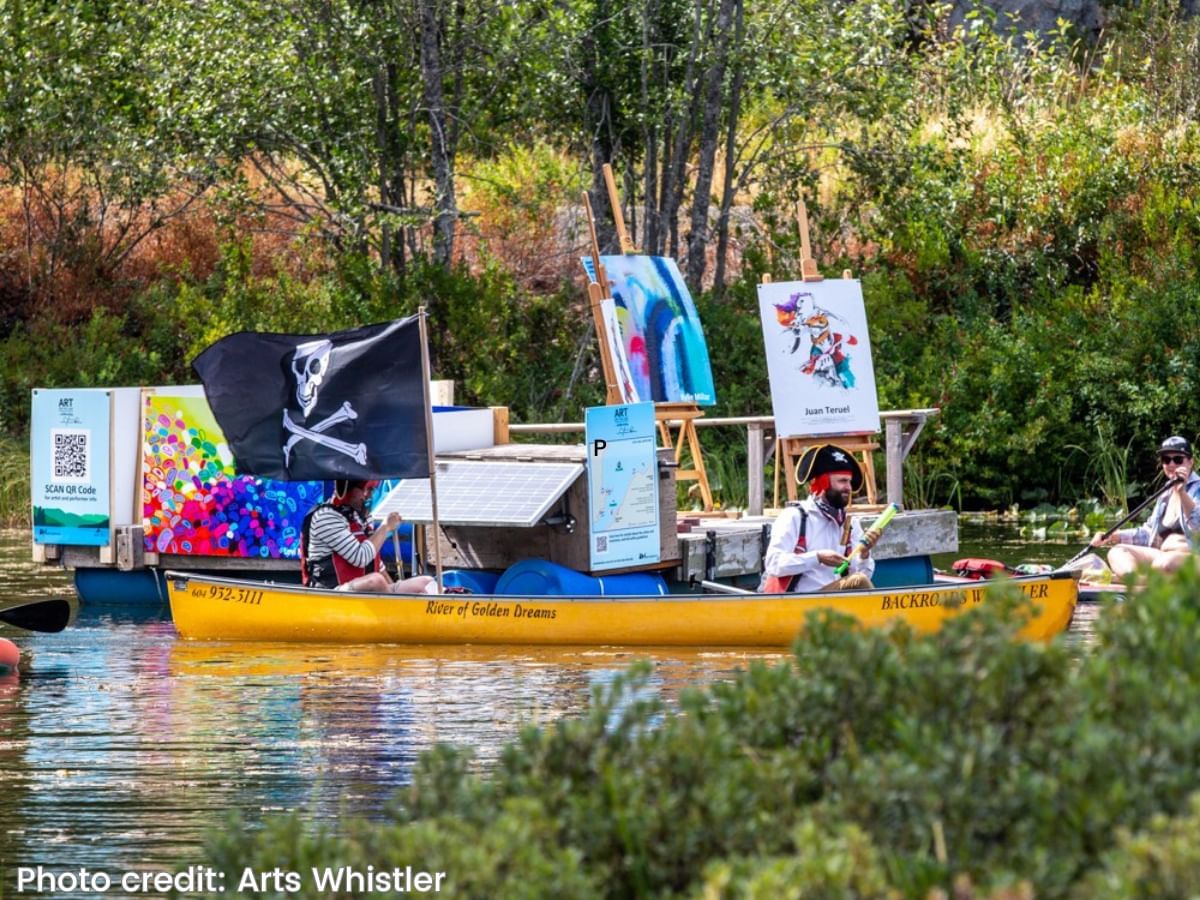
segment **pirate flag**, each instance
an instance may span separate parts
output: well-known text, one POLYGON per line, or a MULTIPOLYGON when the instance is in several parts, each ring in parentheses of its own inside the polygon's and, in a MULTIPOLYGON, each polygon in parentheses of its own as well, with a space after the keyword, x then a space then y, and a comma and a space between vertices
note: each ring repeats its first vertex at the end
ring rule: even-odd
POLYGON ((225 337, 205 349, 193 362, 210 406, 234 456, 238 473, 280 480, 303 480, 425 477, 429 475, 421 335, 417 317, 320 336, 241 332, 225 337))

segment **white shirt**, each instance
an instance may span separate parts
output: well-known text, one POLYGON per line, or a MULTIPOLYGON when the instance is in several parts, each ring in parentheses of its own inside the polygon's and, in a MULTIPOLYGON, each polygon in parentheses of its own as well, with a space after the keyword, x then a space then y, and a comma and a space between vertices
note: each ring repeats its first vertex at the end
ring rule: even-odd
MULTIPOLYGON (((800 553, 793 552, 800 533, 802 519, 799 507, 790 506, 783 511, 772 526, 772 536, 764 558, 764 576, 800 575, 793 590, 799 592, 816 591, 836 580, 833 567, 821 564, 817 558, 818 551, 833 550, 844 555, 846 549, 842 541, 843 526, 820 510, 815 501, 810 497, 799 504, 808 514, 805 532, 807 551, 800 553)), ((850 572, 862 572, 869 578, 874 573, 875 563, 871 557, 864 558, 855 553, 850 564, 850 572)), ((864 532, 859 519, 853 518, 850 532, 851 547, 856 547, 864 532)))

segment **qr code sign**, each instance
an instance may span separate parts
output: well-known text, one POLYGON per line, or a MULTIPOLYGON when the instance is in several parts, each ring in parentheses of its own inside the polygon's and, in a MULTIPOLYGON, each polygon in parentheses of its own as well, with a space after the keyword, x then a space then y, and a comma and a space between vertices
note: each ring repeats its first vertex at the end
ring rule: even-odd
POLYGON ((90 480, 90 434, 89 430, 67 429, 51 429, 53 459, 51 480, 57 482, 85 482, 90 480))
POLYGON ((608 548, 608 535, 596 536, 596 552, 601 553, 607 552, 608 548))

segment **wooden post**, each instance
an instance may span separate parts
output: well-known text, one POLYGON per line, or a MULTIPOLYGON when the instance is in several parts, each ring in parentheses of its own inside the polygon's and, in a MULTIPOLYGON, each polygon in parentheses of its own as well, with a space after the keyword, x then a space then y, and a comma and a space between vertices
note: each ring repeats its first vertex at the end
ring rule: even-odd
POLYGON ((885 448, 887 464, 886 477, 886 498, 888 502, 903 505, 903 462, 901 422, 890 418, 886 421, 885 430, 885 448))
POLYGON ((607 277, 601 258, 589 192, 583 191, 582 196, 589 228, 592 260, 595 280, 588 284, 589 303, 597 335, 599 352, 606 390, 606 404, 621 403, 622 395, 618 385, 614 364, 609 354, 609 337, 604 319, 602 306, 603 300, 610 296, 607 277))
POLYGON ((748 484, 747 513, 753 516, 761 515, 763 511, 764 475, 764 456, 763 425, 756 423, 751 423, 748 427, 747 438, 748 484))
POLYGON ((615 226, 622 254, 632 254, 637 252, 635 246, 627 232, 620 200, 612 170, 611 165, 605 162, 602 169, 609 196, 615 226))
POLYGON ((797 221, 801 243, 801 273, 803 281, 819 281, 823 280, 812 257, 809 239, 809 229, 806 205, 802 198, 797 203, 797 221))
POLYGON ((780 508, 780 487, 782 464, 782 450, 784 439, 777 435, 774 447, 773 499, 772 506, 776 509, 780 508))
POLYGON ((422 365, 423 373, 425 422, 427 438, 427 461, 429 473, 432 524, 434 540, 434 557, 435 577, 439 594, 443 588, 441 558, 439 513, 436 476, 436 464, 432 415, 432 405, 429 397, 430 365, 426 324, 426 308, 420 306, 418 323, 420 331, 422 365))
POLYGON ((494 406, 490 407, 493 417, 493 441, 495 445, 502 445, 510 443, 510 411, 508 407, 504 406, 494 406))

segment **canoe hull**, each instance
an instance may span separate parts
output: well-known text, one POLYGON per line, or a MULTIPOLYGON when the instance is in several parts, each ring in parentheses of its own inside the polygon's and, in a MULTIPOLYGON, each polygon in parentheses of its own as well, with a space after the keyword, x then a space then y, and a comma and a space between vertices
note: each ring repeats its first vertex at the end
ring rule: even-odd
MULTIPOLYGON (((935 632, 947 618, 983 602, 999 582, 798 595, 719 594, 630 597, 534 597, 477 595, 405 596, 352 593, 169 572, 167 582, 173 620, 181 637, 194 640, 335 642, 346 643, 703 646, 786 646, 796 637, 809 611, 828 609, 846 614, 873 628, 904 620, 918 632, 935 632)), ((1068 573, 1012 580, 1033 601, 1037 611, 1020 633, 1027 639, 1046 640, 1067 629, 1077 601, 1077 581, 1068 573)))

